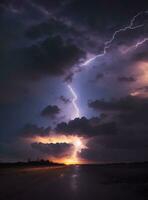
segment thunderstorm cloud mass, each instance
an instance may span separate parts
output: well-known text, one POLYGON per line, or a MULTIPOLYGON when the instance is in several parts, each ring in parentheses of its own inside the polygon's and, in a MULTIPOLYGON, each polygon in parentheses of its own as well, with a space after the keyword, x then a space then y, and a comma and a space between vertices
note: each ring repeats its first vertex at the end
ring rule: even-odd
POLYGON ((0 5, 0 100, 0 161, 5 162, 21 161, 41 159, 46 159, 60 163, 72 164, 95 163, 133 162, 146 161, 148 157, 148 2, 143 0, 139 1, 121 0, 100 1, 94 0, 56 0, 52 1, 46 0, 1 0, 0 5))

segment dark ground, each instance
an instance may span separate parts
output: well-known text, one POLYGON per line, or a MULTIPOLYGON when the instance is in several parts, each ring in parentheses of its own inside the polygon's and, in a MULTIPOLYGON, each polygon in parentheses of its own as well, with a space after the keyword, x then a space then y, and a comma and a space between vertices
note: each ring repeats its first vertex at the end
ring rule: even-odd
POLYGON ((86 200, 139 200, 148 199, 148 164, 135 164, 129 165, 123 164, 125 165, 106 165, 98 166, 100 165, 72 166, 67 166, 28 168, 18 168, 0 169, 0 200, 63 200, 63 199, 70 200, 78 199, 81 200, 85 199, 86 200))

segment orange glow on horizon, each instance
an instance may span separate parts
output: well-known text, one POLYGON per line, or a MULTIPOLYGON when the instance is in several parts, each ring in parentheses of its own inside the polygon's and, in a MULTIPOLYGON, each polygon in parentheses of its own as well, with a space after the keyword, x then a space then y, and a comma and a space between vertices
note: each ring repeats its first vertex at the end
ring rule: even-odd
POLYGON ((31 140, 29 141, 34 142, 46 144, 59 144, 61 143, 72 144, 74 148, 73 147, 71 155, 70 155, 63 157, 59 158, 53 157, 48 159, 50 159, 54 162, 61 163, 63 163, 67 165, 78 164, 82 164, 87 162, 83 160, 78 157, 78 153, 80 153, 82 149, 86 149, 88 147, 86 146, 87 140, 82 137, 80 137, 76 135, 57 135, 53 134, 53 135, 46 137, 37 136, 37 137, 29 139, 31 140))

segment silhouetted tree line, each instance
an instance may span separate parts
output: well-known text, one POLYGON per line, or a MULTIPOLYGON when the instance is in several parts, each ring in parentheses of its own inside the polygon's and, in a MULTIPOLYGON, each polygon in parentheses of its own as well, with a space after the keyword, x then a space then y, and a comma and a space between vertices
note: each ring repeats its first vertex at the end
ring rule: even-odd
POLYGON ((0 167, 28 167, 26 166, 31 167, 40 167, 40 166, 44 167, 57 166, 61 166, 65 164, 61 164, 57 163, 47 160, 42 159, 33 161, 33 160, 28 159, 28 161, 26 162, 19 162, 9 163, 5 163, 1 162, 0 165, 0 167))

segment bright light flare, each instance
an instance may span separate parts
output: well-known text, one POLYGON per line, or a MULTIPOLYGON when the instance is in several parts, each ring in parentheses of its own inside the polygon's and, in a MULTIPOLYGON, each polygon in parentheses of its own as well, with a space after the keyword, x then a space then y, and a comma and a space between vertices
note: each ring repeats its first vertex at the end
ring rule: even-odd
POLYGON ((79 139, 75 141, 74 144, 76 148, 81 150, 82 145, 83 145, 80 139, 78 138, 79 139))
POLYGON ((73 149, 71 155, 69 155, 68 157, 56 158, 51 159, 56 162, 68 164, 79 164, 84 162, 78 157, 78 153, 80 153, 82 149, 86 149, 88 147, 86 146, 87 140, 82 137, 81 137, 74 135, 67 135, 69 136, 63 135, 52 135, 48 137, 44 137, 38 136, 36 137, 31 139, 31 142, 34 142, 46 144, 59 144, 61 143, 72 144, 74 148, 73 149))

